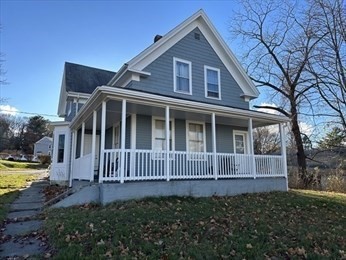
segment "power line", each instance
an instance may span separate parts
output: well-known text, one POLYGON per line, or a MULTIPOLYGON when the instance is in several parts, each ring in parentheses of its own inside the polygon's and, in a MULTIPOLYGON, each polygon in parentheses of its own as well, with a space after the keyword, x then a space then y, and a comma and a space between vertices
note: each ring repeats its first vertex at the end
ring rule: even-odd
POLYGON ((36 115, 51 117, 60 117, 56 115, 53 115, 41 113, 28 112, 24 111, 19 111, 15 110, 17 111, 2 109, 0 109, 0 112, 4 112, 15 113, 21 114, 36 115))

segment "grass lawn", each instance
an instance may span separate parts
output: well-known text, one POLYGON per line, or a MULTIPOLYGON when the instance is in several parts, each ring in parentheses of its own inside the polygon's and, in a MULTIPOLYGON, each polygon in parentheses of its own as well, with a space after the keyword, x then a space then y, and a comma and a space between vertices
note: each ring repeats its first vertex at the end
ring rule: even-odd
POLYGON ((28 169, 26 170, 33 169, 33 170, 40 169, 44 169, 48 167, 48 165, 43 165, 39 163, 31 162, 22 162, 16 161, 0 160, 0 170, 23 170, 28 169))
POLYGON ((185 197, 155 198, 111 204, 105 207, 93 205, 63 209, 47 210, 45 229, 57 251, 56 257, 60 259, 70 258, 95 259, 112 257, 129 259, 133 258, 168 259, 188 258, 199 259, 262 259, 271 257, 300 259, 304 258, 315 259, 331 258, 336 259, 346 258, 346 239, 345 235, 346 219, 346 195, 321 192, 293 190, 287 193, 250 194, 232 197, 195 198, 185 197))
POLYGON ((35 179, 35 175, 16 173, 1 173, 0 171, 0 225, 5 218, 8 211, 9 204, 17 197, 19 193, 19 189, 25 187, 27 182, 35 179))

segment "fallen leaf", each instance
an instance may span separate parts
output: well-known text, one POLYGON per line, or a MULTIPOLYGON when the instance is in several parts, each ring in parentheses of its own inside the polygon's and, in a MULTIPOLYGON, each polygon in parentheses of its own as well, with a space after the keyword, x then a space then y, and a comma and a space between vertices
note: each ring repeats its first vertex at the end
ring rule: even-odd
POLYGON ((102 240, 104 239, 102 239, 98 242, 97 243, 98 246, 103 245, 106 243, 102 240))
POLYGON ((252 249, 254 247, 250 244, 247 244, 246 247, 248 249, 252 249))

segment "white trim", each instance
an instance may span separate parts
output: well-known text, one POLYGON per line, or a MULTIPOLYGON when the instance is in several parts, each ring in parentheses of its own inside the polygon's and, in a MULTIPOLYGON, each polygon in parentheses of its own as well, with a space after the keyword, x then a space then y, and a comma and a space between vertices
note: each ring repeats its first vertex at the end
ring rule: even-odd
POLYGON ((126 99, 123 99, 122 102, 121 121, 121 146, 120 171, 120 183, 124 183, 125 171, 125 153, 126 129, 126 109, 127 103, 126 99))
POLYGON ((99 175, 99 183, 102 183, 103 181, 103 177, 104 159, 105 139, 106 123, 106 101, 102 101, 101 114, 101 133, 100 148, 100 152, 99 175))
MULTIPOLYGON (((150 105, 163 108, 168 105, 169 105, 171 109, 177 109, 183 111, 187 111, 210 114, 211 112, 215 112, 217 116, 222 116, 236 118, 246 119, 250 117, 261 122, 268 124, 276 124, 282 122, 289 122, 290 120, 288 117, 265 113, 251 110, 241 109, 193 101, 185 100, 177 98, 168 97, 156 94, 147 93, 128 89, 110 87, 108 86, 101 86, 96 89, 93 94, 87 102, 81 109, 76 117, 74 117, 71 123, 67 122, 63 122, 63 124, 70 124, 70 128, 73 129, 82 123, 83 118, 88 117, 91 112, 89 111, 97 108, 104 98, 121 101, 124 98, 131 102, 150 105)), ((62 123, 55 122, 54 125, 62 125, 62 123)))
POLYGON ((190 151, 189 142, 189 124, 197 124, 202 125, 203 131, 203 149, 205 150, 201 152, 205 153, 206 151, 206 131, 205 122, 203 121, 198 121, 186 120, 186 151, 188 152, 192 152, 190 151))
POLYGON ((174 57, 173 58, 173 78, 174 88, 174 92, 184 94, 192 95, 192 63, 189 61, 174 57), (187 64, 189 67, 189 92, 181 91, 182 90, 177 90, 176 73, 176 63, 179 62, 187 64))
POLYGON ((217 180, 218 172, 217 154, 216 136, 216 118, 215 113, 212 113, 211 118, 212 139, 212 143, 213 159, 213 165, 215 180, 217 180))
POLYGON ((97 111, 95 110, 93 111, 92 124, 92 139, 91 156, 91 164, 90 181, 91 183, 94 179, 95 164, 96 150, 96 136, 97 118, 97 111))
POLYGON ((205 93, 205 97, 211 99, 221 100, 221 82, 220 69, 212 67, 205 65, 204 66, 204 77, 205 93), (208 89, 207 74, 207 70, 209 70, 216 71, 218 75, 218 97, 212 97, 208 96, 208 89))
POLYGON ((80 153, 80 157, 83 157, 84 155, 84 150, 85 134, 85 122, 82 123, 81 134, 81 142, 80 153))
POLYGON ((131 145, 131 149, 136 149, 136 141, 137 127, 137 123, 136 125, 137 119, 136 114, 131 114, 131 142, 130 140, 131 145))
MULTIPOLYGON (((163 117, 152 116, 152 129, 151 138, 152 142, 151 146, 153 151, 154 149, 154 143, 155 125, 155 121, 158 120, 163 121, 165 124, 165 118, 163 117)), ((171 128, 172 143, 172 147, 171 151, 174 151, 175 149, 175 126, 174 122, 175 122, 174 118, 170 118, 169 122, 170 122, 172 129, 171 128)), ((154 159, 165 159, 163 158, 151 158, 154 159)), ((164 151, 163 149, 162 151, 164 151)), ((165 126, 166 128, 166 125, 165 126)))
POLYGON ((237 130, 233 130, 233 152, 236 153, 236 149, 235 136, 238 135, 242 135, 244 139, 245 145, 244 150, 245 148, 244 154, 250 154, 248 135, 248 132, 246 131, 237 130))

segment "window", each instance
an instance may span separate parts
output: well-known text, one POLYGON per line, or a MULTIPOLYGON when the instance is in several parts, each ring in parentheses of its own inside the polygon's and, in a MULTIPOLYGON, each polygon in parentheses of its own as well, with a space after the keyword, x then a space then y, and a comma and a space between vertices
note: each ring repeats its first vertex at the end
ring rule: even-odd
MULTIPOLYGON (((158 151, 165 151, 166 149, 166 138, 165 125, 165 121, 166 120, 162 119, 153 118, 152 142, 152 149, 158 151)), ((173 122, 170 120, 169 144, 170 148, 169 150, 173 150, 174 148, 174 137, 174 132, 173 122)))
POLYGON ((234 134, 234 152, 238 154, 246 154, 247 152, 247 133, 245 132, 235 131, 234 134))
POLYGON ((205 125, 201 123, 197 123, 187 122, 187 143, 188 151, 191 152, 205 152, 205 125))
POLYGON ((57 162, 59 163, 63 163, 64 161, 64 152, 65 140, 65 136, 66 135, 63 134, 59 135, 58 140, 58 147, 57 162))
POLYGON ((188 94, 192 94, 191 63, 191 62, 183 60, 177 58, 173 58, 174 64, 173 70, 174 78, 174 91, 176 92, 188 94))
POLYGON ((206 66, 204 66, 205 82, 205 94, 207 98, 210 98, 221 99, 220 82, 220 71, 219 69, 206 66))

